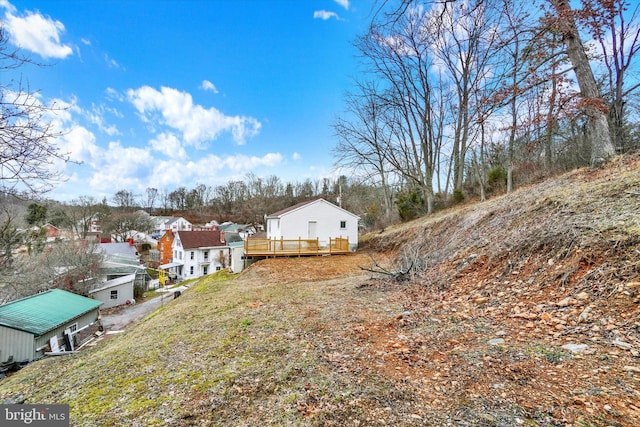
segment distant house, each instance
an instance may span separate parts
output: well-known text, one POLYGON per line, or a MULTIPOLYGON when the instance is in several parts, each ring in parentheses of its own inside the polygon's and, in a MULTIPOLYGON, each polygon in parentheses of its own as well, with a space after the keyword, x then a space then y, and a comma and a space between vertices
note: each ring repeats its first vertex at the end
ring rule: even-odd
POLYGON ((317 199, 311 201, 300 203, 267 216, 266 220, 267 226, 267 238, 272 240, 285 239, 318 239, 320 247, 327 246, 331 238, 348 238, 350 251, 356 251, 358 244, 358 222, 360 218, 356 215, 338 206, 323 199, 317 199))
POLYGON ((239 273, 254 260, 252 259, 248 259, 245 254, 244 241, 238 241, 234 242, 228 242, 230 253, 229 268, 232 273, 239 273))
POLYGON ((148 290, 150 285, 156 285, 148 274, 145 267, 141 262, 136 247, 127 242, 123 243, 114 243, 102 244, 95 250, 103 254, 103 258, 97 272, 95 282, 89 291, 89 295, 104 302, 105 308, 125 304, 127 300, 134 299, 135 287, 142 292, 148 290))
POLYGON ((51 224, 48 223, 42 226, 45 230, 45 235, 47 242, 55 241, 56 240, 61 238, 62 236, 61 230, 57 227, 51 224))
POLYGON ((90 237, 94 238, 98 241, 101 241, 102 237, 101 235, 102 231, 101 224, 100 215, 94 213, 93 215, 85 217, 79 220, 73 227, 77 232, 79 236, 90 237))
POLYGON ((158 239, 157 248, 159 255, 159 260, 160 264, 167 264, 172 262, 173 254, 173 250, 172 246, 174 238, 174 234, 172 230, 168 230, 158 239))
POLYGON ((101 283, 88 292, 90 297, 103 303, 103 308, 109 308, 130 303, 134 301, 134 286, 136 278, 136 274, 135 273, 115 278, 101 283))
POLYGON ((182 231, 190 231, 194 228, 191 223, 185 219, 180 217, 156 216, 151 218, 154 224, 154 231, 153 236, 156 238, 160 237, 163 233, 169 230, 173 232, 182 231))
POLYGON ((173 253, 172 264, 177 265, 177 273, 180 278, 187 279, 201 277, 229 266, 230 260, 230 251, 225 239, 225 234, 219 230, 203 230, 201 231, 180 231, 176 233, 173 242, 173 253))
POLYGON ((59 289, 55 289, 8 303, 0 306, 0 362, 26 362, 42 358, 46 351, 64 350, 72 350, 81 344, 84 336, 89 336, 98 328, 99 309, 101 302, 59 289))

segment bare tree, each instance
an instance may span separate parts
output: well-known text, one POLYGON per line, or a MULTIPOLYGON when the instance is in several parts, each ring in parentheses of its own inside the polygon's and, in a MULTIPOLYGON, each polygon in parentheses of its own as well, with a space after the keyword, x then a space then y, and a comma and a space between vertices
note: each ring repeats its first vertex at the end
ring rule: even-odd
POLYGON ((131 232, 135 231, 147 233, 153 230, 153 222, 147 212, 142 210, 132 212, 121 212, 113 213, 103 224, 102 228, 104 233, 113 236, 117 242, 124 242, 131 237, 131 232))
POLYGON ((475 94, 487 90, 487 76, 495 70, 491 65, 491 60, 496 57, 499 32, 494 30, 499 26, 499 21, 502 17, 502 11, 494 10, 495 2, 486 0, 470 0, 465 2, 444 2, 433 8, 430 17, 432 24, 434 51, 447 70, 447 77, 455 89, 456 93, 455 103, 448 109, 453 113, 454 125, 452 155, 454 179, 454 189, 461 191, 465 176, 465 159, 471 140, 472 126, 478 122, 474 119, 483 105, 474 101, 481 98, 475 94))
POLYGON ((0 270, 3 270, 12 266, 13 260, 13 250, 17 248, 24 240, 24 234, 18 230, 18 226, 15 214, 8 207, 4 207, 3 211, 0 215, 0 270))
POLYGON ((96 199, 91 196, 80 196, 79 198, 72 200, 65 210, 66 215, 77 238, 82 240, 86 239, 94 223, 99 223, 106 220, 111 213, 109 207, 103 203, 99 203, 96 199))
POLYGON ((333 127, 339 142, 333 151, 337 167, 345 167, 362 176, 362 182, 369 182, 380 187, 383 195, 384 217, 389 218, 392 208, 392 196, 390 185, 391 165, 387 162, 385 153, 389 146, 390 142, 389 128, 385 122, 384 109, 374 83, 359 83, 358 88, 360 93, 347 94, 347 118, 340 118, 335 121, 333 127))
MULTIPOLYGON (((62 175, 53 167, 56 161, 66 162, 70 161, 68 153, 62 152, 54 142, 56 138, 62 135, 61 131, 56 129, 50 118, 53 113, 62 109, 59 107, 42 103, 36 92, 31 90, 28 84, 23 82, 22 77, 16 80, 3 76, 0 80, 0 190, 6 194, 18 195, 24 197, 39 196, 51 190, 57 182, 61 181, 62 175)), ((0 72, 16 69, 28 64, 36 64, 27 57, 21 55, 19 51, 10 49, 7 34, 0 25, 0 72)))
POLYGON ((121 189, 114 194, 113 199, 114 205, 126 211, 132 210, 136 205, 136 198, 133 192, 129 190, 125 189, 121 189))
POLYGON ((388 128, 388 143, 383 152, 386 162, 412 187, 417 188, 426 204, 426 211, 430 213, 434 208, 433 179, 440 152, 442 140, 439 133, 436 107, 441 104, 433 98, 440 94, 431 78, 435 70, 434 63, 435 58, 431 48, 433 42, 430 15, 419 7, 406 7, 384 16, 381 22, 372 24, 368 33, 359 40, 358 47, 367 60, 374 74, 383 86, 379 92, 379 104, 384 106, 385 124, 388 128))
POLYGON ((600 58, 604 64, 606 72, 606 89, 610 107, 613 141, 617 149, 624 149, 629 146, 626 136, 625 128, 627 115, 626 108, 627 100, 632 93, 640 88, 640 82, 636 80, 630 82, 628 77, 634 75, 633 59, 640 50, 640 4, 636 4, 632 10, 628 11, 632 3, 627 0, 582 0, 583 8, 578 15, 578 21, 584 23, 587 29, 600 48, 600 58))
POLYGON ((154 206, 159 196, 159 193, 157 188, 149 187, 146 190, 146 195, 147 197, 146 202, 146 206, 150 215, 152 215, 154 206))
POLYGON ((0 301, 6 302, 31 295, 51 288, 61 288, 85 296, 89 290, 98 268, 102 261, 102 255, 95 250, 97 243, 80 240, 73 241, 59 241, 48 245, 47 250, 37 253, 19 255, 10 269, 0 276, 0 301))
POLYGON ((575 73, 582 97, 581 106, 588 119, 587 123, 588 129, 587 136, 591 144, 591 165, 596 166, 608 160, 615 155, 615 149, 612 142, 607 119, 608 108, 600 93, 583 44, 576 23, 575 15, 568 0, 548 0, 556 12, 555 23, 561 34, 567 49, 567 54, 575 73))

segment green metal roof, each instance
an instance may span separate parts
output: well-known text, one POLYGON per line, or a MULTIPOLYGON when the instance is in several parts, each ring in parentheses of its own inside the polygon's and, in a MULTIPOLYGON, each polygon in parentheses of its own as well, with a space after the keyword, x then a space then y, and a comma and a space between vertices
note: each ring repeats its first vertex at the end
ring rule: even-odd
POLYGON ((0 325, 30 333, 39 336, 58 327, 99 307, 103 303, 101 302, 59 289, 53 289, 45 292, 0 305, 0 325))

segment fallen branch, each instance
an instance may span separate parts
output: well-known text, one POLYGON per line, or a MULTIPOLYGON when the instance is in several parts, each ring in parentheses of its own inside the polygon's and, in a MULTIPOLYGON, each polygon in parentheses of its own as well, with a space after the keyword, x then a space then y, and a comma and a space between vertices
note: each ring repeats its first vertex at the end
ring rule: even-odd
POLYGON ((413 274, 414 267, 415 263, 415 259, 411 261, 410 265, 403 269, 403 268, 393 271, 383 267, 371 256, 370 256, 373 262, 375 268, 371 267, 368 268, 360 266, 360 269, 366 271, 373 273, 386 275, 392 277, 396 281, 404 281, 409 279, 413 274))

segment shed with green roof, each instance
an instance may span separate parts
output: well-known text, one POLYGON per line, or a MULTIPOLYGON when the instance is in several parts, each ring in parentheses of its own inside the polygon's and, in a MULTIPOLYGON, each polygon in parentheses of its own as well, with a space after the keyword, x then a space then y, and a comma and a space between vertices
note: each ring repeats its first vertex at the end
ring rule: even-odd
POLYGON ((102 302, 59 289, 53 289, 21 299, 0 305, 0 362, 12 361, 16 362, 31 361, 42 357, 46 351, 51 351, 50 345, 52 339, 60 343, 60 349, 71 350, 73 346, 78 344, 77 339, 80 333, 90 327, 98 324, 99 314, 99 308, 102 302))

